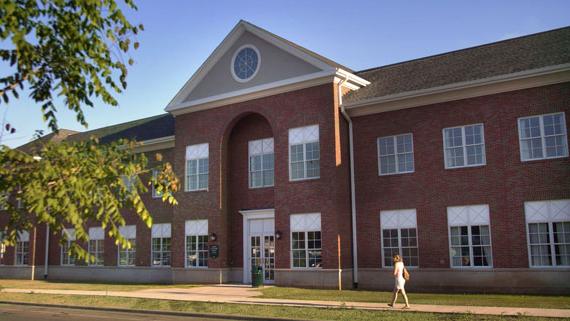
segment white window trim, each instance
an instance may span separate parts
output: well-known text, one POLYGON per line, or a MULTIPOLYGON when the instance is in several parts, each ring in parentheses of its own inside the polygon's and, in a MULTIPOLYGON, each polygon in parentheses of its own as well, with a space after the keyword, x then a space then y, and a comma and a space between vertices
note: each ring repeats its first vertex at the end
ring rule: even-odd
POLYGON ((201 143, 199 144, 195 144, 189 145, 185 148, 187 149, 190 147, 200 145, 207 145, 207 157, 193 158, 188 158, 186 154, 185 155, 184 167, 185 171, 184 182, 184 192, 192 192, 209 191, 210 171, 210 152, 209 143, 201 143), (199 188, 199 160, 206 159, 208 160, 208 173, 207 171, 208 176, 207 183, 205 188, 199 188), (188 161, 195 160, 197 161, 196 167, 197 165, 197 189, 190 189, 188 170, 188 161))
MULTIPOLYGON (((162 236, 158 237, 152 237, 151 235, 150 258, 150 267, 153 268, 170 268, 172 263, 172 237, 166 237, 162 236), (171 242, 170 258, 171 264, 169 265, 161 265, 163 264, 157 265, 153 264, 153 253, 156 251, 153 251, 153 239, 155 239, 156 238, 161 239, 161 248, 162 249, 162 240, 166 238, 170 238, 171 242)), ((160 250, 160 253, 164 253, 164 251, 160 250)))
MULTIPOLYGON (((15 254, 14 259, 14 266, 29 266, 30 264, 29 259, 30 261, 30 241, 17 241, 14 253, 15 254), (24 254, 27 252, 20 252, 18 249, 18 245, 21 243, 28 243, 28 252, 27 250, 28 258, 28 262, 27 264, 21 263, 18 262, 18 258, 19 254, 25 255, 24 254)), ((22 262, 23 260, 23 255, 22 257, 22 262)))
MULTIPOLYGON (((290 227, 290 243, 289 241, 290 248, 289 253, 290 251, 290 265, 291 269, 296 270, 323 270, 322 266, 320 267, 311 267, 307 265, 309 265, 308 232, 321 232, 321 259, 322 261, 323 247, 323 241, 322 216, 320 212, 315 212, 313 213, 299 213, 291 214, 290 217, 293 215, 304 215, 319 214, 320 216, 321 223, 320 227, 318 231, 314 230, 309 230, 306 228, 303 229, 303 231, 293 231, 290 227), (304 233, 305 237, 305 245, 306 267, 294 267, 293 258, 293 238, 292 236, 294 232, 300 232, 304 233)), ((291 222, 291 217, 288 221, 291 222)))
POLYGON ((95 241, 97 243, 97 241, 102 241, 103 243, 103 251, 101 251, 101 248, 97 245, 96 247, 97 253, 98 253, 102 252, 103 256, 103 262, 100 263, 100 264, 89 262, 88 261, 88 266, 93 267, 100 267, 105 265, 104 262, 104 244, 105 240, 103 239, 95 239, 91 240, 91 238, 88 242, 88 252, 90 255, 94 255, 91 252, 92 248, 91 247, 91 241, 95 241))
POLYGON ((476 124, 471 124, 449 127, 443 128, 442 130, 444 162, 445 169, 453 170, 454 169, 464 168, 479 167, 486 166, 486 151, 485 132, 484 123, 474 123, 476 124), (447 159, 446 149, 445 130, 448 129, 455 129, 460 127, 462 131, 462 145, 464 161, 464 166, 457 166, 449 167, 447 159), (467 165, 467 147, 466 142, 465 127, 470 126, 475 126, 480 124, 482 127, 481 135, 482 143, 481 142, 482 148, 482 158, 483 162, 480 164, 467 165))
MULTIPOLYGON (((464 205, 459 207, 472 207, 482 205, 487 207, 488 214, 489 216, 487 224, 473 224, 470 222, 466 224, 462 225, 451 225, 449 222, 449 215, 450 214, 446 214, 447 225, 448 229, 448 240, 449 264, 450 268, 455 269, 492 269, 494 265, 495 261, 495 257, 493 251, 491 216, 490 208, 488 204, 474 204, 472 205, 464 205), (489 226, 489 244, 491 252, 491 264, 487 266, 453 266, 453 258, 451 252, 452 245, 451 240, 451 228, 454 227, 468 226, 468 241, 470 252, 470 262, 472 265, 474 261, 473 259, 471 226, 485 226, 485 225, 489 226)), ((449 209, 458 206, 448 206, 446 210, 449 213, 449 209)))
POLYGON ((261 65, 261 56, 259 50, 254 45, 250 44, 244 44, 235 51, 230 62, 230 68, 232 76, 234 80, 240 83, 245 83, 253 79, 257 74, 260 69, 261 65), (235 73, 234 67, 234 63, 238 53, 243 49, 245 49, 246 48, 250 48, 254 50, 256 52, 258 61, 257 67, 253 74, 249 77, 245 79, 242 79, 238 77, 235 73))
MULTIPOLYGON (((60 265, 63 266, 74 266, 77 264, 73 263, 64 263, 64 250, 63 246, 60 246, 60 265)), ((74 241, 68 240, 66 242, 68 248, 68 252, 71 247, 71 243, 74 241)), ((74 259, 74 263, 75 261, 77 259, 74 259)), ((70 259, 71 261, 71 256, 70 259)))
POLYGON ((527 162, 552 159, 565 158, 569 156, 569 152, 570 146, 568 146, 568 135, 566 123, 566 117, 565 112, 557 112, 553 113, 543 114, 538 115, 519 117, 517 120, 517 126, 519 141, 519 153, 521 162, 527 162), (543 120, 544 116, 556 115, 561 113, 563 118, 562 124, 563 130, 565 134, 566 138, 566 154, 561 156, 546 156, 546 149, 544 129, 544 125, 543 120), (540 136, 542 144, 542 151, 543 157, 538 158, 523 159, 523 151, 521 131, 521 120, 533 118, 537 117, 539 118, 540 136))
MULTIPOLYGON (((263 168, 263 156, 271 154, 275 155, 275 145, 274 145, 272 153, 265 153, 253 155, 250 154, 249 147, 249 141, 248 143, 248 185, 249 189, 254 189, 267 188, 274 187, 275 183, 275 157, 274 155, 273 176, 273 184, 270 185, 252 186, 251 173, 252 175, 251 166, 251 160, 252 156, 261 156, 262 160, 262 170, 260 171, 262 174, 262 183, 263 181, 263 172, 267 170, 263 168)), ((267 138, 257 139, 252 141, 262 141, 267 139, 271 139, 273 140, 273 144, 275 144, 274 138, 273 137, 269 137, 267 138)))
MULTIPOLYGON (((186 228, 185 226, 184 240, 184 264, 185 268, 190 269, 208 269, 209 267, 208 265, 204 266, 198 266, 190 265, 188 264, 187 253, 187 245, 188 247, 187 241, 187 237, 189 236, 196 237, 205 235, 209 238, 209 232, 208 230, 206 234, 190 234, 186 232, 186 228)), ((206 219, 193 219, 196 220, 206 220, 209 228, 209 221, 206 219)), ((208 254, 207 260, 208 258, 207 264, 209 264, 209 258, 210 260, 209 253, 208 254)), ((189 221, 193 221, 188 219, 185 223, 189 221)), ((208 243, 209 240, 206 242, 208 243)))
POLYGON ((415 163, 414 144, 413 139, 414 141, 413 133, 409 132, 411 133, 407 133, 378 137, 377 140, 377 147, 378 169, 378 176, 384 176, 397 175, 415 173, 415 163), (412 156, 414 170, 410 171, 399 171, 399 166, 397 148, 397 136, 404 136, 409 135, 411 136, 412 156), (392 173, 381 173, 381 165, 380 144, 380 140, 384 138, 391 138, 393 139, 395 151, 396 167, 396 172, 392 173))
MULTIPOLYGON (((153 199, 161 199, 162 197, 162 193, 159 194, 156 190, 155 186, 153 184, 152 187, 151 194, 153 199)), ((158 175, 159 171, 157 169, 153 169, 152 172, 152 178, 155 179, 158 175)), ((185 165, 186 167, 186 164, 185 165)))
MULTIPOLYGON (((209 267, 208 265, 204 266, 197 266, 188 264, 187 251, 187 245, 188 247, 187 241, 187 237, 194 237, 196 238, 203 235, 190 234, 184 236, 184 260, 185 268, 190 269, 208 269, 209 267)), ((209 262, 209 254, 208 257, 208 261, 206 262, 209 262)))
MULTIPOLYGON (((68 251, 71 247, 71 245, 75 240, 75 231, 74 227, 69 229, 64 229, 62 233, 63 234, 67 234, 67 239, 66 244, 68 247, 68 251)), ((74 262, 73 264, 69 263, 64 264, 64 250, 63 246, 60 245, 60 266, 75 266, 77 258, 70 256, 69 258, 71 261, 71 257, 73 257, 74 262)))
POLYGON ((135 242, 135 249, 134 253, 135 255, 134 260, 134 264, 121 264, 120 261, 120 257, 121 251, 132 251, 132 249, 123 249, 121 245, 117 245, 117 267, 131 267, 136 266, 136 247, 137 243, 136 230, 136 225, 132 224, 131 225, 127 225, 124 227, 128 227, 133 226, 134 228, 135 234, 134 238, 129 235, 129 237, 125 237, 124 233, 121 230, 121 233, 126 240, 134 240, 135 242))
POLYGON ((293 130, 292 129, 316 126, 318 127, 319 134, 318 139, 314 140, 308 140, 301 143, 292 144, 288 137, 288 155, 289 179, 291 182, 300 181, 313 180, 320 179, 321 168, 321 158, 322 150, 320 144, 320 124, 312 125, 298 127, 294 128, 290 128, 289 131, 293 130), (311 143, 318 143, 319 149, 319 175, 315 177, 307 177, 307 144, 311 143), (292 178, 292 173, 291 146, 303 145, 303 178, 292 178))
MULTIPOLYGON (((121 248, 121 245, 118 245, 117 248, 117 267, 132 267, 136 266, 136 250, 134 251, 135 257, 135 263, 133 264, 121 264, 120 261, 120 257, 121 251, 124 251, 128 249, 125 249, 121 248)), ((125 238, 128 240, 133 240, 133 238, 125 238)), ((134 239, 136 243, 136 238, 134 238, 134 239)), ((132 251, 132 249, 129 249, 129 251, 132 251)))

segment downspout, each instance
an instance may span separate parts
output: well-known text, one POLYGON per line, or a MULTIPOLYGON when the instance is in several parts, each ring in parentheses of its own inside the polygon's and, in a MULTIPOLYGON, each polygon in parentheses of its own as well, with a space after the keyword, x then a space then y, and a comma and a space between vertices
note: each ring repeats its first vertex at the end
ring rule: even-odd
POLYGON ((46 232, 45 249, 44 268, 44 279, 47 279, 48 277, 48 268, 49 248, 49 244, 50 228, 48 223, 46 223, 46 232))
POLYGON ((349 148, 350 170, 351 207, 352 231, 352 239, 353 277, 353 287, 358 288, 358 258, 357 237, 356 214, 355 185, 354 155, 353 140, 353 125, 352 120, 346 111, 342 102, 342 84, 347 81, 348 77, 341 80, 338 85, 338 99, 341 113, 348 123, 349 127, 349 148))

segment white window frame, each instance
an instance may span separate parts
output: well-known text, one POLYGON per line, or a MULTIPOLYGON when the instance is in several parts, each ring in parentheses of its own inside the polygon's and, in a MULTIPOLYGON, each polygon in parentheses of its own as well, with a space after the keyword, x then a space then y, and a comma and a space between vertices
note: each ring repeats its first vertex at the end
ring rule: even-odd
POLYGON ((418 265, 410 265, 409 262, 405 262, 406 267, 413 268, 418 268, 419 266, 420 253, 418 229, 417 224, 417 214, 416 209, 405 209, 401 210, 380 211, 380 230, 381 252, 382 268, 393 268, 393 265, 389 266, 385 264, 384 243, 383 231, 396 229, 398 232, 398 244, 399 254, 403 257, 402 253, 401 230, 404 229, 416 229, 416 247, 418 251, 418 265), (386 215, 405 215, 407 216, 405 221, 400 218, 398 221, 393 224, 386 224, 386 215), (385 224, 382 224, 383 216, 385 224), (413 225, 410 221, 413 220, 413 225))
MULTIPOLYGON (((483 123, 477 123, 473 124, 470 124, 458 126, 448 127, 442 129, 443 147, 444 161, 444 165, 445 169, 452 169, 465 168, 486 166, 486 153, 485 132, 485 128, 483 123), (463 166, 448 166, 448 159, 446 151, 448 148, 446 142, 445 130, 449 130, 456 129, 461 127, 462 137, 462 145, 464 164, 463 166), (465 127, 478 126, 481 125, 481 144, 477 144, 467 145, 466 140, 465 127), (467 162, 468 155, 467 154, 467 146, 476 146, 478 145, 482 145, 482 164, 474 164, 468 165, 467 162)), ((452 148, 457 148, 456 146, 452 148)))
POLYGON ((479 205, 455 206, 447 207, 447 220, 448 240, 449 264, 451 269, 493 269, 495 258, 493 254, 492 229, 490 218, 489 204, 477 204, 479 205), (474 226, 488 226, 489 232, 489 243, 491 259, 491 263, 486 266, 474 266, 473 244, 471 228, 474 226), (468 244, 470 256, 470 266, 454 266, 453 263, 451 234, 451 227, 462 227, 467 225, 468 231, 468 244), (455 208, 466 208, 468 212, 466 221, 462 223, 454 224, 450 221, 450 210, 455 208), (486 207, 487 215, 486 222, 477 221, 471 213, 472 210, 481 206, 486 207))
POLYGON ((169 223, 164 223, 160 224, 154 224, 151 229, 151 243, 150 250, 151 254, 150 261, 151 259, 150 266, 156 268, 171 267, 172 263, 172 245, 171 224, 169 223), (154 252, 161 253, 161 258, 163 253, 170 252, 170 265, 163 265, 161 260, 161 264, 154 264, 154 252), (164 239, 170 239, 170 251, 163 251, 162 248, 164 239), (160 240, 160 251, 154 251, 153 242, 155 238, 160 240))
POLYGON ((254 45, 250 44, 244 44, 235 51, 230 62, 230 68, 232 76, 234 80, 240 83, 245 83, 249 81, 255 77, 260 69, 261 63, 261 56, 259 50, 254 45), (234 67, 235 59, 236 59, 238 54, 245 48, 249 48, 256 52, 258 61, 257 67, 253 74, 249 77, 244 79, 238 77, 235 73, 234 67))
MULTIPOLYGON (((64 246, 60 246, 60 265, 63 266, 72 266, 76 265, 76 261, 77 259, 75 256, 71 255, 64 255, 65 251, 64 250, 64 246), (71 263, 64 263, 64 257, 67 257, 67 262, 73 262, 71 263)), ((75 240, 75 229, 71 228, 67 229, 63 229, 65 230, 61 233, 67 235, 67 239, 66 243, 67 251, 69 252, 71 245, 75 240)))
POLYGON ((91 261, 88 262, 88 266, 94 266, 92 267, 100 266, 104 266, 104 247, 105 249, 104 242, 105 244, 104 230, 100 227, 90 227, 89 230, 88 253, 96 258, 99 253, 102 257, 102 262, 96 262, 92 263, 91 261), (95 248, 92 248, 92 241, 94 241, 95 248))
MULTIPOLYGON (((155 187, 153 183, 152 188, 152 197, 153 199, 157 199, 162 198, 162 193, 157 192, 155 187)), ((152 175, 153 179, 156 179, 158 177, 159 171, 160 170, 154 169, 152 171, 152 175)))
POLYGON ((187 146, 186 150, 185 165, 184 163, 185 171, 185 192, 208 191, 209 187, 209 169, 210 165, 209 156, 209 143, 204 143, 200 144, 196 144, 187 146), (192 174, 192 176, 196 176, 196 188, 190 189, 190 175, 188 172, 188 161, 196 161, 196 174, 192 174), (206 159, 208 163, 207 170, 206 172, 200 172, 200 160, 203 160, 206 159), (199 187, 200 179, 199 181, 200 175, 207 175, 206 183, 206 187, 199 187))
POLYGON ((124 248, 119 244, 117 247, 117 266, 122 267, 129 267, 136 266, 136 225, 128 225, 119 227, 121 235, 126 239, 132 243, 134 240, 134 249, 131 247, 130 249, 124 248), (121 254, 122 252, 126 253, 127 259, 133 256, 133 264, 121 264, 121 254))
POLYGON ((415 173, 415 161, 413 137, 413 133, 405 133, 403 134, 394 135, 379 137, 377 139, 377 146, 378 168, 378 176, 385 176, 402 174, 415 173), (382 156, 390 156, 393 154, 387 155, 381 155, 380 141, 383 139, 389 139, 390 137, 393 141, 394 147, 394 154, 395 159, 396 171, 392 173, 381 173, 381 160, 382 156), (413 169, 410 171, 400 171, 399 166, 399 157, 404 155, 411 154, 409 153, 397 153, 397 138, 403 136, 408 136, 408 134, 411 138, 411 144, 412 152, 411 150, 412 159, 412 163, 413 169))
POLYGON ((519 141, 519 150, 520 158, 521 162, 525 162, 550 159, 565 158, 569 156, 568 136, 566 122, 565 112, 556 112, 552 113, 536 115, 520 117, 517 120, 517 125, 519 141), (562 128, 564 133, 565 139, 564 141, 566 145, 566 154, 559 156, 546 156, 546 144, 545 142, 546 138, 544 130, 544 116, 559 115, 557 114, 562 114, 562 128), (523 141, 521 129, 521 121, 527 119, 531 119, 534 118, 539 118, 540 136, 542 147, 542 153, 543 157, 538 158, 534 158, 524 159, 523 154, 523 141))
POLYGON ((274 141, 274 137, 269 138, 254 140, 248 142, 248 185, 250 189, 255 189, 262 188, 273 187, 275 182, 275 172, 274 141), (252 157, 256 156, 261 156, 261 170, 256 171, 252 171, 252 157), (261 173, 262 184, 259 186, 253 186, 252 174, 255 172, 256 174, 257 172, 261 173), (268 155, 273 155, 273 168, 269 169, 264 168, 264 158, 268 155), (268 171, 273 171, 273 175, 272 184, 265 185, 264 178, 264 173, 268 171), (261 146, 261 153, 253 153, 252 149, 252 145, 260 142, 261 146), (270 140, 271 150, 266 152, 264 147, 268 146, 270 140))
POLYGON ((289 181, 299 181, 319 179, 321 172, 321 151, 320 140, 320 126, 317 124, 313 125, 298 127, 289 129, 288 155, 289 163, 289 181), (303 145, 303 177, 297 178, 293 178, 292 164, 291 153, 291 146, 303 145), (313 143, 317 143, 319 150, 319 158, 315 159, 307 160, 307 145, 313 143), (319 171, 319 175, 314 177, 307 177, 307 163, 310 161, 318 161, 319 171), (292 143, 292 133, 295 131, 301 132, 302 138, 298 142, 292 143), (316 138, 311 136, 307 133, 316 126, 317 132, 316 138))
MULTIPOLYGON (((186 268, 195 269, 207 269, 208 267, 209 256, 208 249, 204 250, 196 250, 196 253, 202 252, 206 252, 206 265, 194 265, 189 263, 188 256, 188 237, 194 238, 197 245, 199 237, 206 237, 206 246, 208 246, 209 237, 208 230, 208 220, 201 220, 187 220, 185 223, 184 251, 184 263, 186 268)), ((199 264, 199 259, 195 261, 199 264)))
POLYGON ((25 266, 30 265, 30 240, 29 242, 30 235, 28 231, 23 231, 18 233, 18 240, 16 244, 15 253, 15 258, 14 265, 19 266, 25 266), (28 262, 24 264, 24 258, 27 257, 28 262), (27 246, 27 250, 23 250, 26 248, 27 246))
POLYGON ((534 201, 525 202, 525 226, 527 241, 527 247, 529 267, 531 268, 552 269, 566 269, 570 267, 570 265, 557 265, 556 256, 555 245, 559 243, 554 243, 554 238, 553 223, 570 222, 570 213, 558 213, 553 216, 552 209, 552 204, 556 202, 570 202, 570 200, 534 201), (552 265, 532 265, 532 259, 530 237, 529 224, 539 224, 544 223, 548 224, 549 240, 550 252, 552 265), (529 207, 534 204, 540 204, 548 207, 546 215, 542 215, 542 217, 546 216, 546 220, 530 219, 529 207))
POLYGON ((322 266, 323 249, 323 236, 321 218, 321 213, 308 213, 304 214, 290 214, 290 226, 291 224, 290 233, 290 263, 291 269, 298 270, 319 270, 323 267, 309 267, 309 260, 308 233, 313 232, 319 232, 321 237, 320 238, 321 245, 320 249, 321 253, 321 264, 322 266), (293 233, 304 233, 305 253, 305 267, 295 267, 293 257, 293 233), (293 224, 295 219, 302 222, 298 225, 293 224))

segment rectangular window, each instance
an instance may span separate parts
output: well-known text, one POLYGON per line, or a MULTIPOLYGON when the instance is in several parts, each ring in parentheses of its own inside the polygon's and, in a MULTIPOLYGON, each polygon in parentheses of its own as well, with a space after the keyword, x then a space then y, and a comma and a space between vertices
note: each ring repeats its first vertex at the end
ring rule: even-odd
POLYGON ((269 187, 274 185, 274 142, 273 138, 269 138, 250 141, 248 145, 249 159, 249 188, 269 187))
POLYGON ((414 172, 413 135, 410 133, 401 135, 382 137, 378 138, 377 142, 379 167, 379 175, 385 175, 403 173, 409 173, 414 172))
POLYGON ((94 266, 100 266, 104 265, 104 230, 100 227, 89 228, 89 235, 88 250, 89 254, 93 256, 95 260, 95 262, 89 261, 89 265, 94 266))
MULTIPOLYGON (((162 198, 162 193, 157 191, 153 184, 152 189, 152 197, 155 198, 162 198)), ((152 170, 152 175, 153 179, 155 179, 157 178, 159 174, 159 170, 155 169, 152 170)))
POLYGON ((208 190, 209 166, 209 144, 205 143, 206 144, 200 144, 188 146, 186 150, 186 183, 185 190, 188 191, 208 190))
POLYGON ((444 142, 444 147, 445 169, 485 165, 486 162, 484 136, 484 129, 483 124, 475 124, 450 128, 446 128, 443 130, 444 142))
POLYGON ((290 216, 291 232, 291 242, 292 264, 292 268, 320 268, 322 260, 321 223, 321 217, 320 213, 316 213, 312 214, 295 214, 290 216))
POLYGON ((488 205, 476 205, 472 206, 467 206, 447 207, 447 213, 449 230, 451 267, 492 267, 492 253, 490 227, 489 213, 489 209, 488 205))
POLYGON ((319 125, 314 125, 312 126, 300 127, 289 130, 289 136, 290 180, 298 180, 318 178, 320 177, 320 156, 319 133, 319 125))
POLYGON ((419 266, 419 261, 417 235, 416 210, 414 209, 381 211, 380 215, 383 267, 393 267, 393 261, 392 257, 397 254, 402 257, 406 266, 415 267, 419 266))
POLYGON ((16 246, 16 260, 15 264, 18 265, 28 265, 29 263, 29 232, 25 231, 21 232, 19 232, 18 240, 16 246))
POLYGON ((171 224, 167 223, 165 224, 156 224, 152 226, 152 266, 171 266, 171 224))
POLYGON ((70 251, 72 243, 75 241, 75 230, 73 229, 65 229, 63 232, 63 238, 64 236, 66 240, 65 242, 61 247, 61 265, 74 265, 76 261, 75 256, 71 254, 71 251, 70 251))
POLYGON ((529 254, 530 265, 533 267, 538 267, 557 266, 566 267, 570 266, 570 200, 525 202, 525 214, 527 226, 529 254))
POLYGON ((185 267, 208 267, 208 220, 188 220, 185 224, 186 250, 186 258, 185 267))
POLYGON ((120 244, 118 247, 118 266, 134 266, 136 261, 135 262, 136 254, 136 225, 129 225, 127 226, 123 226, 119 227, 121 235, 127 239, 130 243, 131 247, 129 248, 127 247, 123 248, 120 244))
POLYGON ((520 118, 518 121, 520 146, 521 160, 523 161, 564 157, 568 157, 567 133, 565 117, 565 113, 556 113, 520 118))

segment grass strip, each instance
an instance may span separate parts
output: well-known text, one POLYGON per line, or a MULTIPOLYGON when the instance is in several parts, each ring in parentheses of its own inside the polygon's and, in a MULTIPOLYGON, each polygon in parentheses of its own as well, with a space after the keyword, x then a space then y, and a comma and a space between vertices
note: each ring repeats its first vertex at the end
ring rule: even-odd
POLYGON ((547 318, 516 316, 500 316, 465 314, 445 314, 410 312, 394 311, 370 311, 340 308, 313 308, 257 305, 213 303, 163 300, 149 299, 84 296, 12 293, 0 293, 0 301, 21 302, 64 305, 77 306, 84 306, 146 310, 168 311, 215 314, 277 318, 288 318, 302 320, 361 321, 383 320, 392 321, 433 321, 438 320, 477 321, 522 320, 526 321, 535 320, 541 321, 552 320, 547 318))
MULTIPOLYGON (((570 296, 523 295, 483 294, 447 294, 417 293, 409 292, 408 296, 411 304, 449 305, 472 306, 520 307, 529 308, 545 308, 570 309, 570 296)), ((346 290, 342 291, 334 290, 310 289, 275 287, 267 287, 262 290, 263 298, 306 300, 316 300, 346 302, 362 302, 383 303, 390 302, 392 294, 391 292, 368 291, 358 290, 346 290)), ((399 303, 403 299, 400 294, 399 303)))

